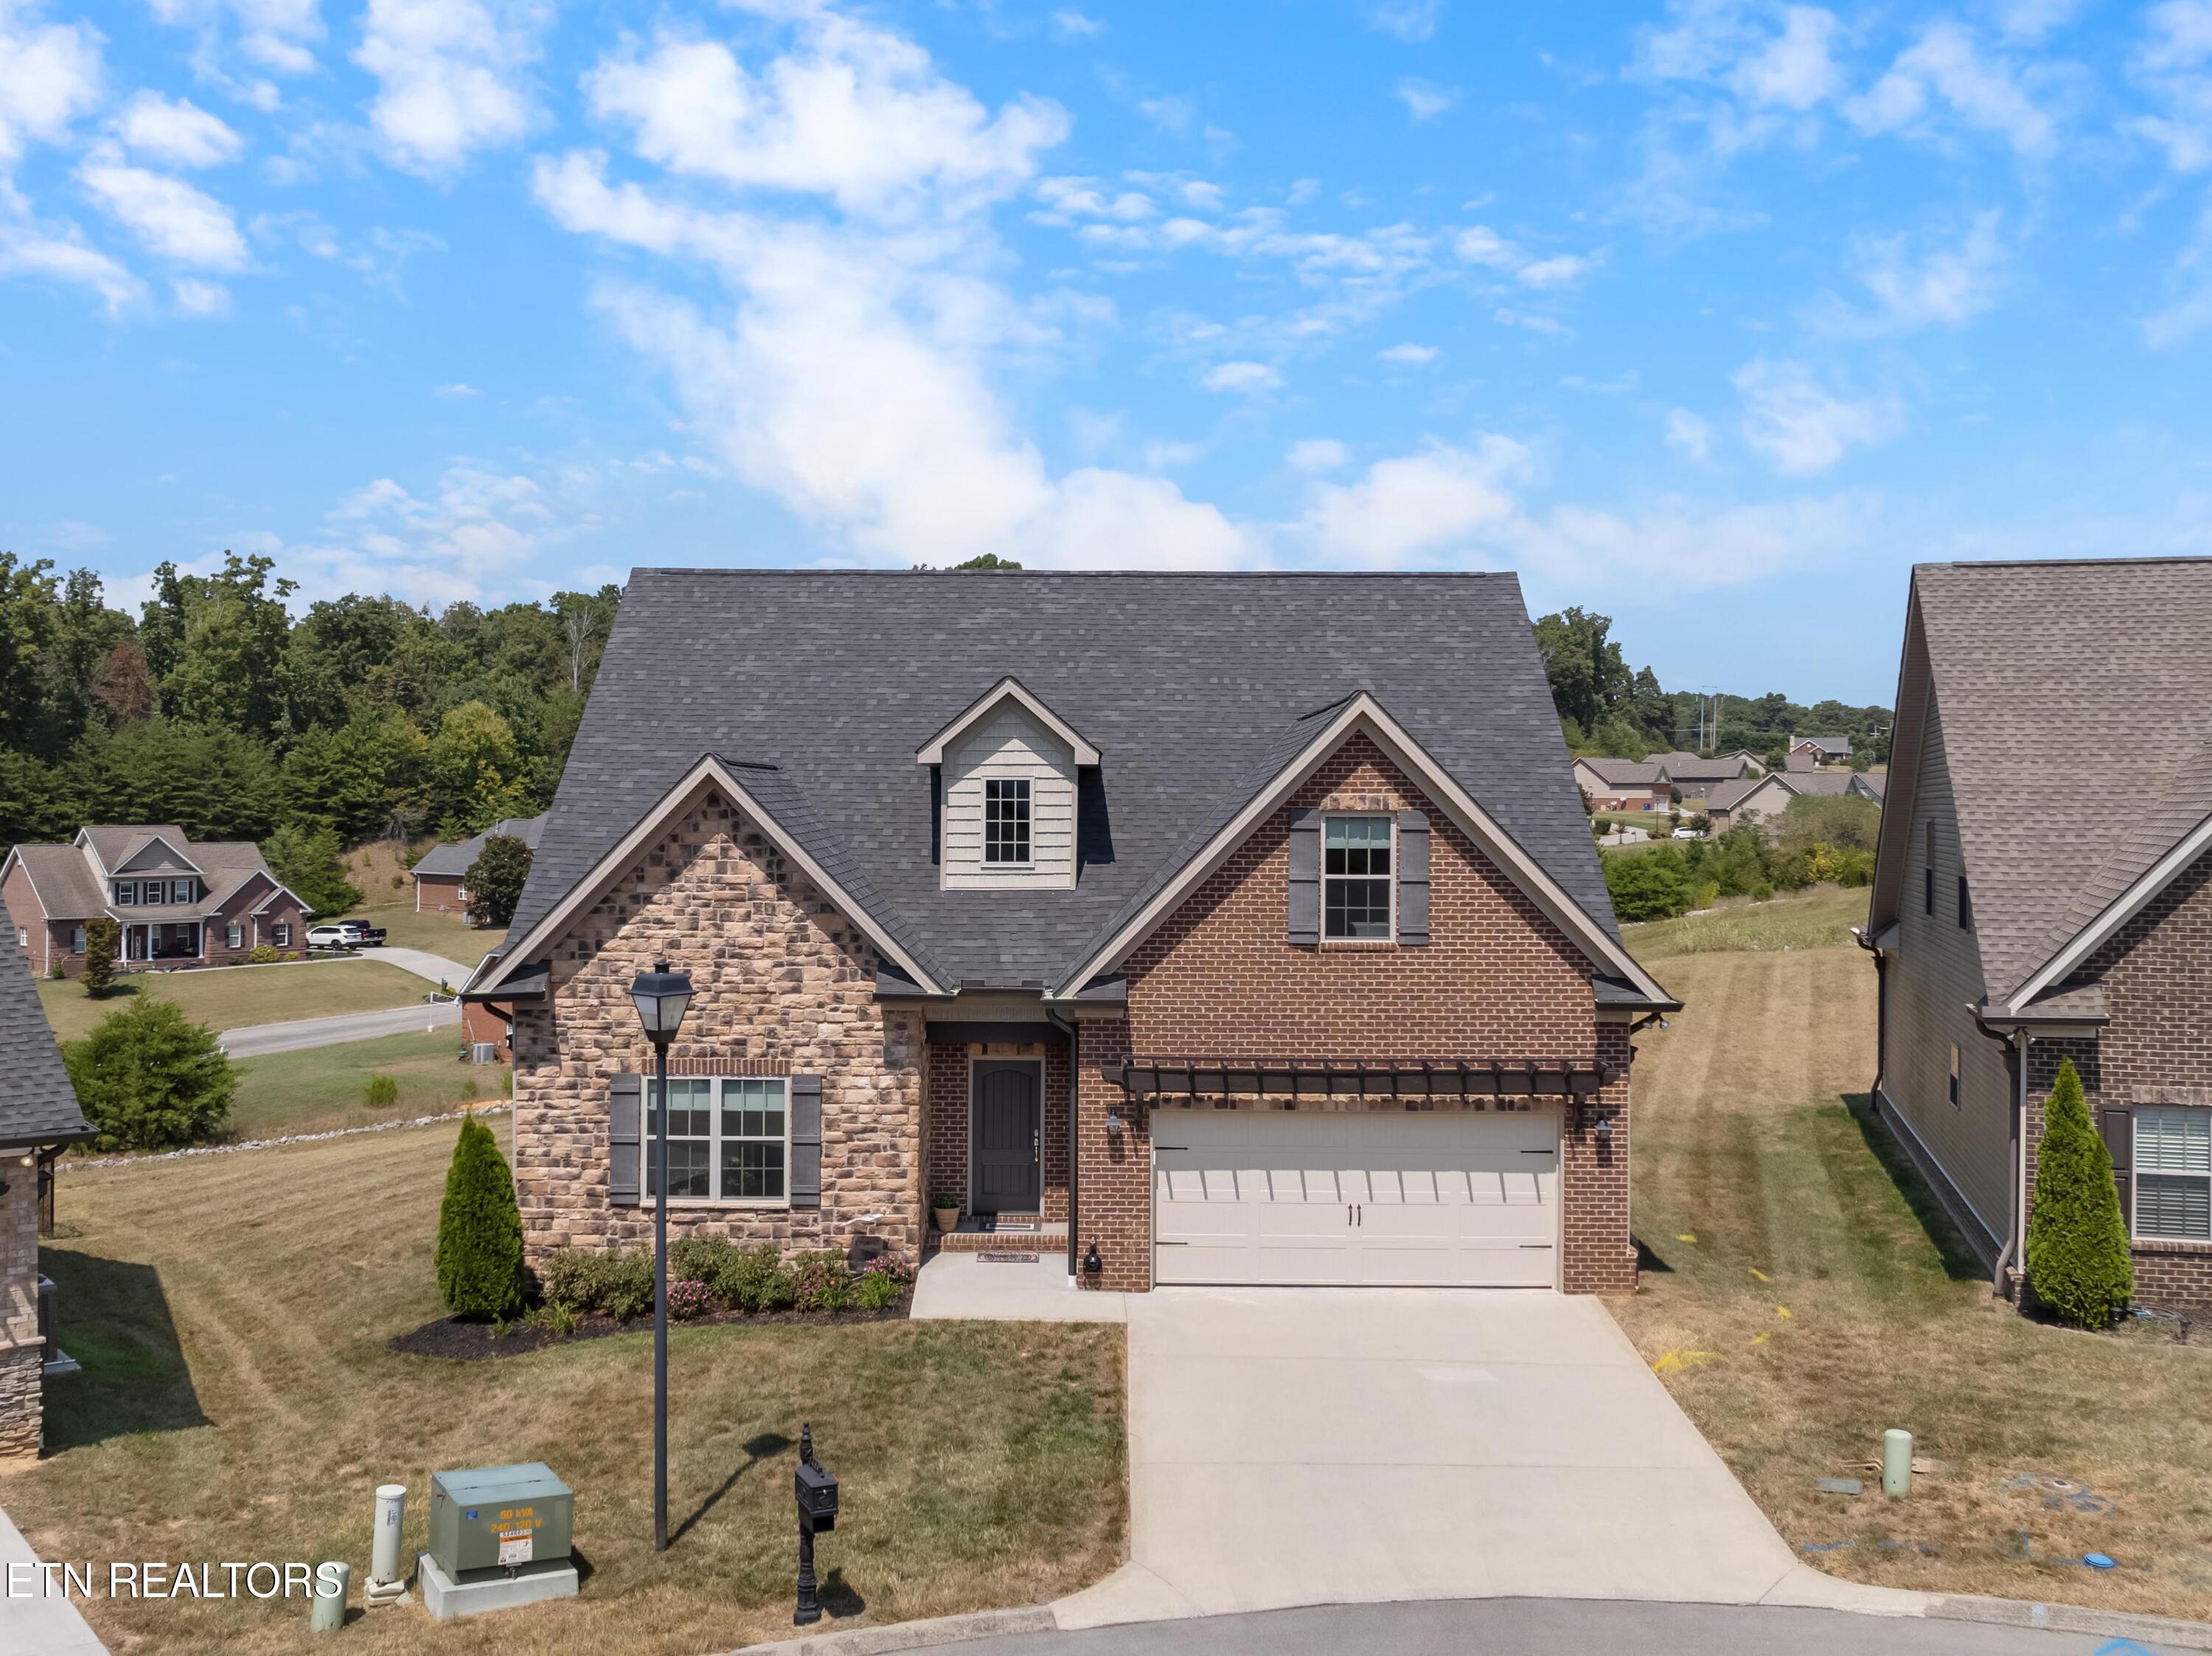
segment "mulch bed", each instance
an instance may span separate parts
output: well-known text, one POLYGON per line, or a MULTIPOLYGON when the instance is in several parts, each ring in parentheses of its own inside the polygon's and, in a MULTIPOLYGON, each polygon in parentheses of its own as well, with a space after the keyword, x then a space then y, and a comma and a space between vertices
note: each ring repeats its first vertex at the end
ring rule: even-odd
MULTIPOLYGON (((389 1341, 389 1349, 398 1353, 468 1362, 516 1356, 553 1346, 628 1332, 650 1331, 653 1325, 649 1314, 624 1323, 599 1313, 581 1317, 574 1332, 563 1335, 542 1325, 521 1322, 508 1324, 502 1334, 489 1323, 449 1317, 434 1319, 389 1341)), ((880 1311, 853 1308, 840 1312, 782 1310, 756 1313, 724 1311, 671 1325, 672 1330, 728 1325, 851 1324, 905 1319, 908 1314, 913 1290, 908 1287, 894 1304, 880 1311)))

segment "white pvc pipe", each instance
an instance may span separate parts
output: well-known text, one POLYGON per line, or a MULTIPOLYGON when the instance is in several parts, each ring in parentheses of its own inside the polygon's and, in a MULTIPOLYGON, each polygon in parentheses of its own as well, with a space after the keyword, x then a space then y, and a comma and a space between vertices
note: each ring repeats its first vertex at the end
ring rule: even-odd
POLYGON ((370 1581, 372 1585, 396 1581, 400 1578, 400 1547, 406 1486, 403 1483, 380 1484, 376 1490, 376 1518, 373 1538, 370 1581))

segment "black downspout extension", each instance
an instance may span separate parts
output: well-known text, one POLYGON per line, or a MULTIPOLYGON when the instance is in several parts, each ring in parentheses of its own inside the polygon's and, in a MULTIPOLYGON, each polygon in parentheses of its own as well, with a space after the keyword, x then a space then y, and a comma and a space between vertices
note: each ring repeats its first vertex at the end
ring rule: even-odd
POLYGON ((1067 1271, 1072 1281, 1079 1272, 1078 1236, 1078 1215, 1079 1211, 1079 1151, 1078 1131, 1079 1119, 1079 1034, 1077 1025, 1048 1007, 1044 1010, 1047 1020, 1066 1034, 1069 1048, 1070 1089, 1068 1101, 1069 1208, 1067 1228, 1067 1271))

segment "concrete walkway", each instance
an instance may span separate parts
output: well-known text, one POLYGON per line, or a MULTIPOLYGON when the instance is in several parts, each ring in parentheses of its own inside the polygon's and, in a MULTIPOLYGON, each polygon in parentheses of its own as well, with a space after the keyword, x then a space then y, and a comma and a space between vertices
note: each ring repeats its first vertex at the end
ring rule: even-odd
POLYGON ((1010 1236, 1005 1253, 1038 1253, 1035 1263, 1007 1263, 963 1252, 942 1252, 926 1262, 918 1272, 909 1315, 915 1319, 961 1319, 1121 1322, 1126 1320, 1123 1295, 1077 1289, 1069 1283, 1063 1239, 1054 1247, 1021 1249, 1018 1236, 1010 1236))
POLYGON ((386 945, 362 951, 362 957, 398 967, 428 980, 434 986, 442 981, 449 992, 457 992, 471 976, 473 968, 430 951, 400 946, 386 945))
POLYGON ((1908 1615, 1923 1611, 1923 1598, 1838 1582, 1802 1567, 1595 1300, 1525 1291, 1173 1289, 1127 1297, 1132 1561, 1115 1576, 1054 1606, 1061 1629, 1331 1603, 1506 1597, 1808 1604, 1908 1615))
POLYGON ((106 1649, 75 1605, 58 1591, 52 1596, 46 1594, 44 1573, 24 1567, 37 1562, 37 1555, 5 1513, 0 1510, 0 1652, 49 1656, 106 1656, 106 1649))
POLYGON ((462 1010, 457 1002, 439 1002, 362 1012, 236 1028, 218 1034, 218 1043, 232 1058, 243 1059, 459 1025, 462 1010))

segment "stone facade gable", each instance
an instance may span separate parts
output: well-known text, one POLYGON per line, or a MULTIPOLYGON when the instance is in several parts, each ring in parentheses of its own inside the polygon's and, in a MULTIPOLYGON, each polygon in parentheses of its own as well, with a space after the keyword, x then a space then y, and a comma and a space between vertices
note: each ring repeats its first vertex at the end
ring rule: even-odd
POLYGON ((516 1180, 530 1257, 565 1244, 599 1247, 650 1244, 652 1206, 614 1207, 608 1203, 608 1083, 618 1073, 651 1074, 653 1056, 628 995, 631 979, 664 956, 693 980, 695 999, 671 1055, 672 1073, 819 1074, 823 1079, 822 1207, 671 1205, 672 1234, 706 1233, 784 1247, 898 1252, 912 1262, 921 1243, 921 1134, 924 1029, 920 1014, 884 1010, 872 998, 878 955, 863 933, 729 800, 711 788, 642 849, 635 863, 554 944, 547 1001, 517 1006, 514 1026, 516 1180))

